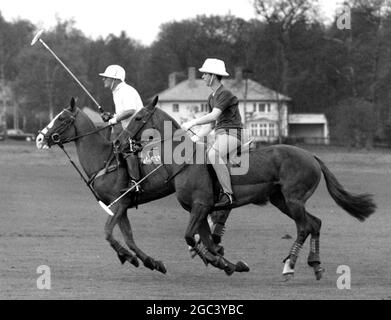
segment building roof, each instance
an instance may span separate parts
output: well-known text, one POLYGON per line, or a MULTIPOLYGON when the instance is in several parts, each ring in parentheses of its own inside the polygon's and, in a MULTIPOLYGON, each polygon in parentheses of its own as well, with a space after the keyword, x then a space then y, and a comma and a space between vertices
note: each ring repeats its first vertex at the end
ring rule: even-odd
POLYGON ((323 124, 327 123, 327 119, 325 115, 323 114, 289 114, 288 117, 288 123, 291 124, 323 124))
MULTIPOLYGON (((210 88, 206 86, 204 80, 198 79, 191 80, 187 79, 170 88, 158 93, 160 102, 175 101, 205 101, 211 92, 210 88)), ((279 95, 279 99, 287 101, 291 100, 290 98, 277 92, 265 87, 258 83, 248 78, 247 101, 273 101, 277 100, 277 95, 279 95)), ((245 90, 245 80, 239 82, 234 79, 223 79, 222 82, 233 94, 237 96, 239 100, 244 100, 245 90)))

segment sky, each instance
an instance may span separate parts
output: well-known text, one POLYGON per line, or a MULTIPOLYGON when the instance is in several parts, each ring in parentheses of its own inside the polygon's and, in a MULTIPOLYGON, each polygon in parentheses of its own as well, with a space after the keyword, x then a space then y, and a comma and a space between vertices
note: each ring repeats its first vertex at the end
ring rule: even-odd
MULTIPOLYGON (((131 39, 137 40, 145 45, 150 45, 157 37, 160 25, 166 22, 179 21, 184 19, 193 18, 197 15, 224 15, 229 14, 248 20, 256 17, 251 0, 113 0, 109 1, 95 0, 2 0, 0 4, 0 11, 5 20, 10 22, 19 19, 27 19, 36 25, 38 29, 49 29, 55 25, 58 17, 62 20, 74 19, 76 28, 81 30, 87 36, 95 39, 100 36, 105 37, 110 33, 118 35, 123 29, 131 39)), ((337 0, 319 0, 321 13, 330 20, 335 13, 336 7, 343 1, 337 0)))

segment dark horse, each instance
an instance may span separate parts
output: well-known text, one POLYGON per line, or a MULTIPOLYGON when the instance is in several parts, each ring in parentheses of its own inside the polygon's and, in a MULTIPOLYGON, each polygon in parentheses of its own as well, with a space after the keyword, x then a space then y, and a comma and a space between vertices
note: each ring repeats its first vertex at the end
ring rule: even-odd
MULTIPOLYGON (((251 204, 263 205, 269 201, 296 222, 297 236, 285 261, 283 273, 286 279, 292 277, 299 252, 307 237, 311 234, 308 264, 313 267, 317 279, 321 278, 323 270, 320 265, 319 244, 321 220, 308 212, 305 207, 306 202, 316 189, 323 173, 329 193, 338 205, 358 220, 363 221, 373 213, 376 207, 371 196, 367 194, 355 195, 349 193, 344 189, 322 161, 311 153, 297 147, 285 145, 274 145, 249 152, 249 169, 246 174, 233 176, 232 181, 236 200, 235 207, 251 204)), ((216 195, 216 183, 210 171, 210 165, 191 162, 196 152, 181 163, 174 162, 166 163, 141 184, 143 191, 139 196, 136 204, 133 196, 126 196, 112 206, 113 216, 108 217, 105 227, 106 239, 117 253, 121 263, 128 261, 137 267, 139 257, 147 268, 165 273, 166 269, 163 263, 147 255, 135 245, 126 209, 164 197, 175 192, 178 200, 184 209, 190 212, 190 219, 185 234, 185 240, 200 256, 205 262, 223 270, 229 275, 235 271, 239 272, 248 271, 248 267, 242 262, 234 264, 218 253, 218 248, 213 240, 207 218, 212 213, 216 195), (113 228, 118 224, 130 251, 113 238, 113 228), (202 242, 196 242, 194 235, 199 234, 202 242)), ((37 147, 41 149, 57 144, 61 146, 66 142, 75 141, 80 163, 100 199, 107 204, 111 203, 122 194, 129 182, 125 167, 120 163, 115 167, 116 161, 111 162, 113 151, 113 144, 101 135, 86 114, 76 107, 73 98, 70 106, 57 115, 47 127, 43 129, 37 139, 37 147), (105 170, 110 164, 115 166, 114 170, 105 170)), ((152 102, 137 113, 132 119, 129 126, 130 136, 145 146, 145 140, 156 142, 170 142, 170 144, 160 143, 160 156, 167 153, 172 154, 183 141, 174 136, 181 128, 174 119, 156 106, 157 97, 152 102)), ((143 177, 158 167, 156 163, 144 161, 140 168, 143 177)), ((205 147, 199 143, 194 144, 188 139, 193 147, 198 150, 205 147)), ((233 207, 221 212, 226 217, 233 207)))

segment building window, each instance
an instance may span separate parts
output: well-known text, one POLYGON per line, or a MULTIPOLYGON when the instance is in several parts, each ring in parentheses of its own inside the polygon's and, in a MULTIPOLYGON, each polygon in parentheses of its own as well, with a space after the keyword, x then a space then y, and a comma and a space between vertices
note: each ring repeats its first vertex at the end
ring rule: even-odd
POLYGON ((267 123, 261 123, 259 124, 260 128, 260 136, 265 137, 266 137, 268 133, 267 126, 268 128, 267 123))
POLYGON ((179 112, 179 104, 173 104, 172 107, 173 105, 173 110, 172 108, 173 112, 179 112))
POLYGON ((250 133, 252 137, 275 137, 276 135, 276 127, 275 123, 262 122, 260 123, 251 123, 250 126, 250 133))
POLYGON ((257 110, 256 108, 256 104, 254 104, 254 109, 256 109, 255 112, 256 111, 264 113, 270 113, 271 111, 271 107, 270 103, 260 103, 258 104, 258 108, 257 110))
POLYGON ((269 137, 275 137, 275 124, 273 123, 269 123, 269 137))
POLYGON ((251 130, 251 136, 255 136, 254 137, 258 136, 258 124, 256 123, 251 123, 250 130, 251 128, 250 132, 251 130))

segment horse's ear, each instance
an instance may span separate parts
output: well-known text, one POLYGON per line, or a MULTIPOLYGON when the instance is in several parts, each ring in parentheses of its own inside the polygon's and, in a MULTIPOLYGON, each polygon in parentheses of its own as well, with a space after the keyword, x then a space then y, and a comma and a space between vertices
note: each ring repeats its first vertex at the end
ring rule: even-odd
POLYGON ((158 96, 155 96, 153 99, 147 106, 148 109, 154 109, 158 101, 158 96))
POLYGON ((72 97, 70 101, 70 109, 72 112, 75 108, 76 102, 74 97, 72 97))

